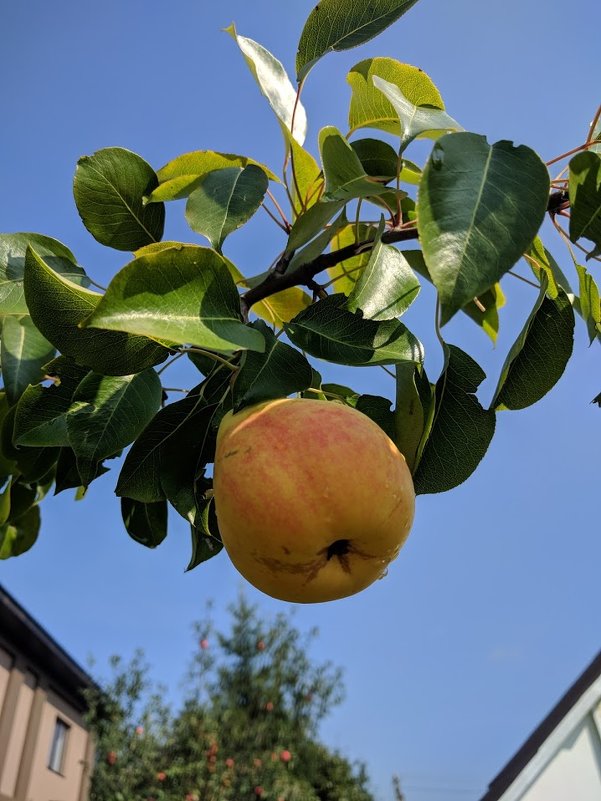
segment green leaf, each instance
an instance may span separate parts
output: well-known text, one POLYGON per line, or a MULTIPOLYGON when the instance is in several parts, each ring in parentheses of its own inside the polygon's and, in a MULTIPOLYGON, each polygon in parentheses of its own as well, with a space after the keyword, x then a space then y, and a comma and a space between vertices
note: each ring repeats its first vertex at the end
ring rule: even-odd
POLYGON ((427 381, 421 365, 414 365, 410 363, 404 363, 396 365, 396 401, 393 416, 393 433, 391 437, 405 458, 408 466, 412 473, 416 467, 420 444, 426 429, 427 411, 424 406, 420 389, 427 381))
POLYGON ((601 155, 588 151, 577 154, 569 163, 569 181, 570 217, 569 232, 571 241, 576 242, 582 237, 594 242, 595 248, 587 257, 601 255, 601 155))
POLYGON ((268 187, 268 180, 263 170, 253 164, 243 168, 237 167, 217 170, 206 174, 188 198, 186 209, 186 218, 191 229, 207 237, 216 250, 220 250, 226 237, 249 220, 260 206, 268 187))
POLYGON ((392 403, 388 398, 373 395, 365 394, 359 396, 356 400, 354 407, 372 420, 394 441, 394 416, 391 407, 392 403))
POLYGON ((15 404, 29 384, 37 383, 42 377, 42 367, 54 357, 55 351, 54 347, 42 336, 34 325, 30 317, 9 316, 5 319, 2 327, 1 348, 1 362, 4 385, 9 402, 15 404))
POLYGON ((601 307, 599 291, 598 287, 593 277, 588 272, 584 266, 576 265, 579 278, 579 289, 580 313, 587 326, 590 343, 596 338, 601 338, 601 307))
POLYGON ((548 170, 535 152, 525 146, 516 147, 510 142, 502 141, 490 146, 484 137, 469 133, 457 133, 443 136, 435 144, 420 184, 418 208, 418 229, 428 270, 440 295, 443 324, 471 300, 489 289, 512 267, 531 244, 541 225, 547 208, 549 189, 548 170))
POLYGON ((347 201, 355 198, 372 196, 386 191, 385 187, 367 175, 358 156, 350 145, 338 130, 331 125, 321 130, 319 136, 319 145, 325 180, 325 192, 324 199, 330 201, 342 200, 347 201))
POLYGON ((328 52, 345 50, 363 44, 376 36, 392 24, 415 4, 418 0, 372 0, 368 5, 362 0, 321 0, 315 7, 307 19, 300 38, 296 60, 297 79, 300 83, 319 59, 328 52))
POLYGON ((121 450, 136 439, 160 408, 162 393, 160 380, 155 370, 149 369, 140 373, 127 376, 109 377, 91 373, 82 380, 76 390, 66 417, 68 441, 77 458, 77 467, 83 485, 87 486, 96 475, 98 463, 121 450))
POLYGON ((558 290, 558 285, 569 295, 573 294, 569 281, 550 252, 545 247, 538 235, 524 254, 525 258, 539 282, 542 282, 541 273, 544 273, 548 282, 547 293, 550 298, 556 298, 558 290))
POLYGON ((158 185, 158 179, 152 167, 137 154, 121 148, 112 147, 99 150, 91 156, 85 156, 79 159, 74 180, 74 196, 78 211, 86 228, 101 244, 120 250, 131 251, 162 238, 165 215, 164 205, 145 206, 142 199, 158 185))
POLYGON ((418 106, 410 101, 395 84, 389 82, 378 76, 373 76, 374 86, 382 92, 392 105, 400 121, 401 133, 401 150, 405 149, 412 140, 421 135, 431 132, 462 131, 462 127, 443 110, 424 106, 418 106))
POLYGON ((81 329, 80 324, 94 311, 102 296, 75 284, 53 271, 47 263, 30 248, 27 253, 24 284, 26 299, 33 322, 37 328, 63 355, 68 356, 78 363, 102 373, 111 375, 130 374, 155 365, 165 360, 169 352, 165 348, 145 337, 135 337, 119 332, 81 329))
POLYGON ((544 276, 540 293, 528 320, 511 348, 501 372, 491 407, 498 409, 523 409, 539 401, 557 382, 563 373, 573 350, 574 314, 569 299, 561 288, 554 299, 546 295, 547 282, 544 276))
POLYGON ((47 375, 53 377, 54 381, 48 388, 39 384, 28 387, 24 392, 17 406, 14 425, 13 439, 17 446, 41 447, 57 447, 70 445, 67 430, 66 413, 70 406, 76 389, 88 372, 86 368, 80 367, 66 357, 59 357, 47 366, 47 375))
POLYGON ((291 175, 289 179, 289 185, 292 196, 292 203, 294 214, 298 215, 315 204, 320 199, 323 188, 323 179, 320 166, 311 154, 300 145, 284 127, 283 132, 289 148, 289 158, 291 175))
POLYGON ((297 97, 297 91, 293 86, 281 62, 264 47, 251 39, 237 34, 235 25, 233 24, 223 30, 230 34, 241 50, 246 62, 262 93, 267 99, 270 106, 280 121, 292 134, 301 147, 306 137, 307 123, 306 112, 297 97), (294 131, 291 130, 294 120, 294 131))
POLYGON ((455 346, 449 345, 445 369, 436 386, 436 418, 414 477, 415 490, 418 494, 442 492, 452 489, 465 481, 477 467, 487 450, 495 430, 495 411, 483 409, 474 394, 486 375, 472 358, 455 346))
POLYGON ((352 68, 346 78, 353 91, 349 111, 349 127, 351 132, 362 127, 376 128, 400 137, 401 131, 399 117, 392 104, 373 82, 374 77, 378 76, 399 89, 408 101, 418 106, 429 106, 435 109, 444 110, 444 103, 437 88, 428 76, 421 69, 390 58, 377 57, 361 61, 352 68))
POLYGON ((222 153, 211 151, 192 151, 176 158, 168 163, 158 171, 157 176, 160 185, 146 198, 146 203, 154 203, 164 201, 171 201, 188 197, 208 173, 218 170, 236 167, 243 168, 251 164, 260 167, 270 180, 280 182, 278 177, 264 165, 250 158, 234 154, 222 153))
POLYGON ((305 265, 313 261, 324 252, 327 247, 339 231, 348 226, 348 222, 344 208, 337 219, 325 228, 301 250, 297 250, 288 265, 287 273, 291 273, 305 265))
POLYGON ((601 153, 601 117, 597 112, 590 126, 587 140, 598 143, 588 149, 599 154, 601 153))
POLYGON ((232 392, 235 412, 246 406, 277 398, 285 397, 295 392, 299 392, 309 387, 312 380, 312 368, 304 356, 295 349, 275 337, 271 329, 260 320, 252 325, 265 337, 266 345, 265 352, 260 354, 248 352, 244 356, 241 368, 234 383, 232 392))
MULTIPOLYGON (((372 253, 367 250, 357 255, 345 260, 328 269, 328 273, 333 282, 332 288, 335 293, 342 292, 347 295, 351 294, 363 270, 369 261, 372 253)), ((375 238, 377 231, 376 226, 363 223, 359 223, 359 225, 353 224, 348 225, 336 233, 332 243, 332 250, 339 250, 359 242, 369 242, 375 238)))
POLYGON ((361 138, 350 143, 351 147, 357 156, 364 170, 371 179, 387 182, 395 178, 399 170, 400 162, 398 154, 392 146, 381 140, 370 138, 361 138))
POLYGON ((17 520, 11 523, 6 523, 0 527, 0 559, 4 560, 13 557, 23 554, 31 548, 37 539, 40 527, 40 512, 38 506, 33 506, 23 515, 17 520))
POLYGON ((400 316, 408 309, 420 291, 420 284, 409 264, 402 254, 394 246, 382 243, 381 238, 384 227, 383 219, 368 262, 357 281, 346 305, 349 311, 355 312, 360 309, 365 317, 374 320, 390 320, 400 316))
POLYGON ((238 292, 223 258, 213 250, 196 246, 181 245, 136 258, 122 269, 113 279, 94 312, 85 320, 86 332, 90 334, 88 327, 125 331, 179 344, 190 344, 216 351, 227 352, 238 349, 263 350, 264 343, 259 333, 251 329, 242 322, 238 292))
POLYGON ((124 497, 121 500, 121 508, 122 518, 129 536, 137 542, 150 548, 155 548, 164 540, 167 534, 167 504, 164 500, 151 503, 143 503, 124 497))
POLYGON ((298 216, 293 225, 289 235, 289 239, 286 248, 286 254, 289 255, 312 239, 322 230, 335 214, 341 210, 345 204, 345 201, 341 200, 330 201, 320 200, 298 216))
POLYGON ((284 327, 292 342, 315 357, 336 363, 351 365, 386 364, 408 361, 419 363, 423 361, 423 350, 421 344, 401 322, 395 321, 378 322, 366 319, 345 309, 346 296, 340 294, 330 296, 314 304, 284 327))
POLYGON ((191 559, 186 569, 186 573, 216 555, 222 550, 223 546, 219 532, 213 496, 200 500, 199 512, 197 519, 197 526, 191 526, 192 548, 192 554, 191 559))
POLYGON ((77 284, 88 286, 90 282, 82 268, 77 265, 75 258, 71 251, 57 240, 36 233, 16 233, 14 234, 0 234, 0 318, 4 315, 28 315, 28 311, 23 288, 23 278, 27 248, 31 245, 53 270, 77 284))

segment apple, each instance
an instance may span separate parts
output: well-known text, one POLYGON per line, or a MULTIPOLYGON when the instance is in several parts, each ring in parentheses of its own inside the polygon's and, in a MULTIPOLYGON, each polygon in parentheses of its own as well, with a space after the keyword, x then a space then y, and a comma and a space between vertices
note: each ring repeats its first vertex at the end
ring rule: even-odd
POLYGON ((227 768, 233 768, 235 764, 235 762, 233 758, 228 758, 225 760, 225 764, 227 768))
POLYGON ((205 638, 204 638, 200 640, 199 644, 201 649, 205 650, 209 648, 209 641, 205 638))
POLYGON ((404 457, 383 430, 367 416, 342 403, 305 399, 280 399, 250 406, 235 414, 227 413, 219 427, 214 468, 214 494, 216 514, 223 543, 235 567, 253 586, 280 600, 303 603, 320 602, 346 597, 361 591, 383 575, 408 536, 413 521, 415 496, 412 479, 404 457))
POLYGON ((292 758, 292 753, 288 750, 283 750, 280 754, 280 760, 285 763, 289 762, 292 758))
POLYGON ((166 780, 167 776, 165 772, 161 771, 156 774, 156 778, 159 782, 163 782, 166 780))
POLYGON ((144 732, 144 727, 140 725, 138 725, 135 729, 135 733, 138 735, 142 735, 144 732))

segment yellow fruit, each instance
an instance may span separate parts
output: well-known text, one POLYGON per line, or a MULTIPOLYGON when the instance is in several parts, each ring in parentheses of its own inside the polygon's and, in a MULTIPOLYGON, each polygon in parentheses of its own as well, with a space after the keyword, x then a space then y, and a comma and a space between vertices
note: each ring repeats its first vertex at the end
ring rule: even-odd
POLYGON ((412 478, 403 456, 379 426, 362 413, 340 403, 303 399, 279 399, 243 409, 240 413, 226 415, 218 432, 214 474, 214 495, 216 512, 223 543, 234 565, 251 584, 274 598, 303 603, 328 601, 357 593, 382 576, 407 538, 413 519, 415 498, 412 478))

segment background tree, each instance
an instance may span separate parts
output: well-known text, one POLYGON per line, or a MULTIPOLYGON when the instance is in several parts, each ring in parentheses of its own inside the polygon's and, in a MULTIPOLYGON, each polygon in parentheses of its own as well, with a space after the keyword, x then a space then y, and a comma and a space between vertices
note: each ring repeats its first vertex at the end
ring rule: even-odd
POLYGON ((259 798, 284 801, 372 801, 365 769, 323 746, 318 739, 318 723, 343 699, 342 674, 330 664, 314 664, 307 653, 316 630, 303 637, 286 615, 278 615, 271 624, 260 619, 256 610, 241 597, 231 610, 232 624, 229 633, 214 632, 208 619, 195 625, 197 647, 184 683, 183 703, 175 713, 163 701, 164 691, 153 691, 140 653, 126 666, 117 657, 112 661, 113 677, 101 692, 91 691, 89 721, 97 736, 97 766, 92 781, 91 801, 114 801, 153 798, 157 801, 240 801, 259 798))

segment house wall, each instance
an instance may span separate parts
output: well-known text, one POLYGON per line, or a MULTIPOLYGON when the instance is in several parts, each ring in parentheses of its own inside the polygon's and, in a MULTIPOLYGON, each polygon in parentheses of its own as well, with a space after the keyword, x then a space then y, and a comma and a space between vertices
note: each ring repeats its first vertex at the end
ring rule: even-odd
POLYGON ((0 648, 0 714, 1 712, 3 703, 8 683, 13 662, 12 656, 4 649, 0 648))
POLYGON ((588 714, 571 736, 521 797, 522 801, 586 801, 599 801, 601 797, 601 738, 592 714, 588 714))
POLYGON ((32 707, 36 681, 36 677, 31 671, 27 671, 19 688, 16 709, 9 737, 8 746, 6 753, 4 769, 0 781, 0 793, 10 798, 14 797, 19 768, 22 757, 30 714, 32 707))

